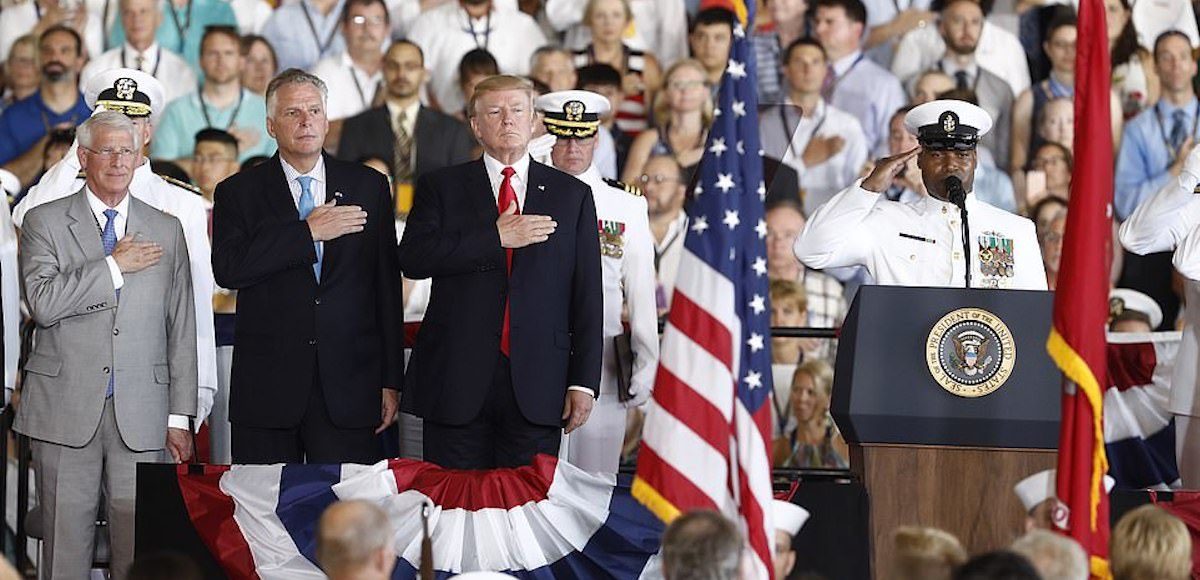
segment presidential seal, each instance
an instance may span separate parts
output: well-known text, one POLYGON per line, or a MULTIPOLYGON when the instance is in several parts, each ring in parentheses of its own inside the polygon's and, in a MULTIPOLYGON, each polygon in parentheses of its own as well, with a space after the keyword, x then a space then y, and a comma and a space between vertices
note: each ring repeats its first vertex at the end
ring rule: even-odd
POLYGON ((926 345, 926 360, 928 368, 935 381, 945 390, 957 396, 972 398, 988 395, 1001 387, 1012 373, 1016 356, 1015 342, 1008 328, 1000 318, 989 312, 978 308, 963 308, 951 312, 942 317, 931 329, 926 345))

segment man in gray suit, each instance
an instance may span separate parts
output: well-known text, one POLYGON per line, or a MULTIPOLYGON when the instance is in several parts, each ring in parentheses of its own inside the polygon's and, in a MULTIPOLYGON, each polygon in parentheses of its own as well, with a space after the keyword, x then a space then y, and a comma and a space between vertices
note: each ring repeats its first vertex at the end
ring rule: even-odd
POLYGON ((14 428, 31 439, 44 531, 42 578, 87 578, 93 552, 94 524, 103 488, 106 501, 114 578, 123 578, 133 556, 135 469, 137 462, 186 461, 192 452, 189 434, 183 429, 168 428, 168 415, 195 416, 197 405, 197 373, 195 323, 188 255, 180 222, 127 194, 141 150, 141 133, 124 114, 101 111, 78 128, 79 159, 86 177, 85 187, 71 196, 32 209, 25 218, 19 253, 24 293, 36 326, 35 343, 25 366, 26 378, 14 428))

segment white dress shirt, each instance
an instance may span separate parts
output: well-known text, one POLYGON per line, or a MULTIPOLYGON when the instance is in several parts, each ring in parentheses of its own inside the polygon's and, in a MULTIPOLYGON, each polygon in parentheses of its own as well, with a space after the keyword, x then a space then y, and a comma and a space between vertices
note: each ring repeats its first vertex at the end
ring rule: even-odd
MULTIPOLYGON (((310 185, 310 192, 313 198, 314 208, 326 203, 326 175, 323 155, 318 157, 317 161, 311 170, 306 173, 301 173, 280 156, 280 160, 287 183, 294 203, 298 211, 302 190, 298 178, 304 176, 314 178, 310 185)), ((319 252, 323 249, 323 242, 315 242, 319 252)))
MULTIPOLYGON (((114 218, 114 230, 117 241, 121 240, 125 236, 129 207, 129 194, 125 195, 117 206, 111 208, 98 198, 90 189, 85 187, 87 193, 86 198, 95 217, 97 226, 102 235, 103 230, 107 227, 108 218, 104 212, 110 209, 115 209, 117 214, 114 218)), ((114 288, 119 290, 123 285, 123 277, 119 266, 110 254, 105 259, 109 269, 114 288)))
MULTIPOLYGON (((883 285, 946 287, 963 287, 966 268, 963 254, 960 212, 953 204, 926 196, 910 204, 889 201, 881 194, 862 189, 860 181, 840 192, 812 216, 794 246, 795 255, 804 264, 815 269, 855 266, 865 266, 876 283, 883 285)), ((970 224, 971 288, 1046 290, 1047 284, 1042 259, 1033 224, 1030 220, 999 209, 981 201, 971 191, 966 200, 970 224), (980 255, 986 249, 990 264, 1005 264, 1002 254, 987 249, 996 241, 1011 249, 1011 266, 1002 274, 984 274, 980 255)))
MULTIPOLYGON (((0 12, 0 62, 7 61, 8 54, 14 41, 21 36, 28 34, 35 28, 39 21, 43 10, 36 6, 34 0, 27 0, 18 4, 6 6, 0 12)), ((87 15, 83 33, 84 47, 90 56, 102 54, 104 46, 104 32, 101 18, 95 12, 89 11, 87 15)))
POLYGON ((860 51, 856 51, 832 63, 834 77, 832 94, 829 103, 859 120, 866 139, 868 151, 881 156, 886 155, 888 125, 895 112, 909 101, 898 79, 890 72, 869 59, 860 51))
POLYGON ((344 119, 358 114, 371 107, 376 95, 377 90, 383 82, 382 67, 371 76, 356 65, 348 54, 344 52, 338 55, 324 58, 315 65, 311 72, 323 80, 328 87, 327 116, 330 121, 344 119))
MULTIPOLYGON (((167 103, 189 93, 197 90, 198 84, 195 74, 183 58, 168 50, 162 49, 158 43, 154 43, 144 51, 140 52, 126 42, 122 47, 114 48, 92 59, 81 71, 80 86, 86 86, 88 81, 98 73, 115 68, 123 67, 137 69, 137 55, 143 55, 142 71, 152 75, 161 82, 167 103)), ((155 105, 156 110, 163 110, 159 106, 155 105)))
MULTIPOLYGON (((630 34, 626 35, 625 43, 632 49, 649 52, 657 58, 663 70, 678 60, 688 55, 687 33, 688 27, 686 8, 683 0, 629 0, 630 8, 633 15, 630 34)), ((579 50, 587 47, 591 42, 590 30, 581 23, 587 4, 587 0, 546 0, 544 7, 546 19, 553 28, 559 31, 567 31, 563 46, 572 50, 579 50)))
POLYGON ((760 116, 760 125, 765 151, 782 151, 782 162, 795 169, 800 178, 800 184, 804 193, 805 214, 810 215, 834 195, 856 179, 868 156, 866 137, 857 118, 820 100, 810 116, 800 116, 798 107, 790 106, 790 99, 781 107, 773 108, 774 114, 770 113, 760 116), (813 136, 828 137, 838 136, 845 140, 841 150, 825 161, 811 167, 805 165, 801 157, 813 136))
MULTIPOLYGON (((1014 34, 985 20, 983 24, 975 54, 975 59, 978 65, 998 76, 1009 84, 1015 97, 1030 86, 1030 74, 1022 45, 1014 34)), ((946 46, 936 26, 925 26, 913 30, 902 37, 895 50, 890 71, 897 77, 905 79, 934 67, 946 54, 946 46)))
POLYGON ((463 109, 464 101, 459 88, 458 69, 462 57, 471 50, 481 48, 488 50, 496 59, 501 73, 523 75, 528 73, 532 54, 538 48, 548 43, 536 21, 518 10, 495 5, 489 15, 479 19, 470 19, 458 2, 448 2, 424 13, 412 24, 409 39, 421 48, 425 56, 425 65, 431 76, 430 89, 442 112, 452 114, 463 109))

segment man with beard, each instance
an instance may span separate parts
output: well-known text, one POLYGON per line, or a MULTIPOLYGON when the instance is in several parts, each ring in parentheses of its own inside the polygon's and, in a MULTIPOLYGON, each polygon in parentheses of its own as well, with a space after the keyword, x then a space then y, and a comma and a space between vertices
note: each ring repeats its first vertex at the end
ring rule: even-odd
POLYGON ((25 99, 15 103, 0 114, 0 164, 19 176, 32 177, 40 166, 45 142, 52 129, 76 126, 88 118, 90 112, 79 90, 78 74, 84 62, 80 35, 75 30, 64 26, 55 26, 43 33, 38 44, 42 75, 42 79, 37 92, 25 99))
MULTIPOLYGON (((993 164, 1001 168, 1008 167, 1012 121, 1013 94, 1009 85, 1001 78, 978 64, 975 54, 983 28, 984 12, 976 0, 948 0, 941 11, 938 27, 946 47, 944 56, 931 68, 945 73, 954 80, 956 90, 969 89, 975 92, 979 104, 994 121, 994 128, 980 143, 991 155, 993 164)), ((907 82, 916 83, 917 74, 907 82)))
POLYGON ((196 132, 209 127, 224 130, 234 135, 239 141, 239 162, 258 155, 266 156, 275 152, 276 142, 265 132, 266 104, 263 98, 242 87, 240 80, 244 62, 240 49, 240 37, 235 27, 211 27, 205 32, 201 45, 201 64, 205 79, 199 91, 190 93, 170 103, 165 112, 151 145, 151 157, 155 159, 173 160, 190 169, 196 132))
POLYGON ((341 54, 324 58, 315 65, 311 72, 326 82, 330 90, 328 116, 330 123, 331 144, 336 142, 341 131, 342 121, 371 107, 375 100, 377 88, 383 83, 381 70, 384 44, 390 27, 388 9, 382 0, 349 0, 342 13, 341 32, 346 44, 346 50, 341 54))
POLYGON ((385 85, 385 104, 365 111, 346 120, 338 150, 339 157, 349 161, 375 157, 391 161, 393 180, 398 189, 408 189, 423 174, 439 168, 466 162, 471 159, 475 143, 466 126, 455 118, 421 105, 418 95, 428 76, 421 49, 412 42, 401 40, 391 44, 384 57, 382 66, 385 85))
POLYGON ((916 135, 920 146, 881 160, 867 177, 839 193, 814 214, 793 247, 798 258, 809 267, 819 269, 860 265, 866 267, 874 280, 883 285, 962 287, 969 274, 970 287, 1046 290, 1046 280, 1033 222, 978 200, 973 192, 977 142, 991 129, 992 120, 982 108, 963 101, 937 100, 915 107, 905 117, 906 130, 916 135), (909 203, 892 202, 883 195, 914 155, 928 195, 909 203), (969 224, 961 223, 963 212, 969 213, 969 224), (969 256, 963 255, 964 245, 969 245, 969 256), (961 194, 960 206, 951 200, 961 194))

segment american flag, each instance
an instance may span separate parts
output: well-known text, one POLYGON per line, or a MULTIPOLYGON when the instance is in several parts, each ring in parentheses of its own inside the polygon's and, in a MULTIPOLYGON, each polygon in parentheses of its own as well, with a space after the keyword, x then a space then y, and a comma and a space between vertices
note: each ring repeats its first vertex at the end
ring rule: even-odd
POLYGON ((666 522, 686 511, 701 508, 719 510, 739 523, 752 553, 756 579, 772 576, 772 551, 769 394, 772 390, 764 209, 765 189, 756 112, 758 104, 754 56, 745 28, 753 19, 754 2, 733 1, 731 8, 737 16, 729 63, 721 81, 716 112, 688 210, 690 221, 662 345, 653 398, 649 401, 633 494, 666 522))

